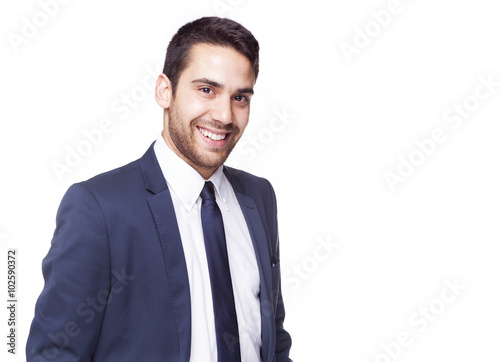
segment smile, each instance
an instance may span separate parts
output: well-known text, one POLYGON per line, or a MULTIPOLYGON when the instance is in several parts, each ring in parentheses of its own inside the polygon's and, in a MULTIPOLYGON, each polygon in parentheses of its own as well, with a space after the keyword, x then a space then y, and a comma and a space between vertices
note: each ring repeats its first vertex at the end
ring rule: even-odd
POLYGON ((216 141, 223 140, 226 138, 227 134, 228 133, 222 134, 216 134, 209 131, 203 128, 197 127, 201 134, 210 139, 216 141))

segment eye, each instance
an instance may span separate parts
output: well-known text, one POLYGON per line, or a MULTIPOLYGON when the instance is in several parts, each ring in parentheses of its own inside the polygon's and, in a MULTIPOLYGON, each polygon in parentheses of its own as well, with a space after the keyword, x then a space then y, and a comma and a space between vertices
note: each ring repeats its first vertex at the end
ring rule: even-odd
POLYGON ((246 103, 244 104, 248 103, 248 97, 240 95, 238 95, 234 97, 234 100, 239 103, 246 103))
POLYGON ((213 92, 214 91, 210 88, 208 87, 204 87, 199 89, 201 90, 201 91, 206 94, 212 94, 213 92))

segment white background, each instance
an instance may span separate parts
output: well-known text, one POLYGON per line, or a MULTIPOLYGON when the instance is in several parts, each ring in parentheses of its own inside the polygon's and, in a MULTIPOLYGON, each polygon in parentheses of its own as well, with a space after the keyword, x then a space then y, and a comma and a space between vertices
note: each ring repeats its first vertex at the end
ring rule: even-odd
POLYGON ((181 25, 200 16, 220 14, 239 21, 252 31, 261 44, 261 70, 252 104, 251 120, 244 139, 231 157, 230 163, 271 180, 278 195, 283 289, 287 314, 285 325, 293 337, 292 357, 295 361, 422 362, 499 360, 500 306, 498 250, 500 205, 499 141, 500 86, 480 90, 483 100, 474 99, 481 78, 500 82, 499 10, 492 0, 401 0, 390 18, 386 16, 390 1, 253 1, 249 0, 161 1, 68 1, 44 17, 39 0, 3 1, 0 9, 1 39, 1 127, 0 276, 6 292, 7 248, 18 249, 18 356, 6 354, 7 312, 0 313, 1 361, 22 361, 36 299, 42 288, 41 262, 49 248, 59 201, 69 185, 139 158, 162 129, 162 109, 155 103, 150 85, 161 69, 168 41, 181 25), (77 164, 59 178, 53 168, 55 162, 65 164, 68 153, 86 139, 83 132, 97 128, 104 117, 113 121, 113 128, 77 164), (416 144, 442 129, 444 141, 422 153, 416 144), (467 101, 470 113, 449 123, 442 115, 467 101), (14 45, 11 39, 22 37, 25 20, 39 25, 22 44, 14 45), (122 96, 136 98, 135 107, 116 112, 122 96), (384 175, 401 171, 406 173, 392 189, 384 175), (394 344, 403 331, 411 342, 400 348, 394 344), (410 158, 419 165, 412 171, 399 165, 410 158), (275 113, 288 113, 288 124, 277 122, 275 113), (346 56, 341 47, 354 46, 357 39, 356 53, 346 56), (447 283, 457 283, 466 290, 448 291, 447 283), (427 319, 418 313, 431 306, 427 319), (391 346, 391 351, 384 353, 383 344, 391 346), (219 4, 230 4, 217 11, 219 4))

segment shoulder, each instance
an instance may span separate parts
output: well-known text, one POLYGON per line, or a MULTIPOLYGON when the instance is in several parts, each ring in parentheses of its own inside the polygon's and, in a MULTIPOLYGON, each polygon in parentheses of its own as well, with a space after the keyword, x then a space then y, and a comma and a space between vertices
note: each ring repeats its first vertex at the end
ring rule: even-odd
POLYGON ((102 206, 103 202, 107 204, 112 203, 122 204, 128 200, 135 199, 134 195, 142 195, 147 192, 144 181, 141 163, 142 157, 129 163, 111 170, 101 173, 83 181, 74 184, 70 186, 65 195, 65 199, 79 200, 84 199, 93 199, 102 206))
POLYGON ((260 193, 266 194, 270 196, 275 197, 273 188, 270 182, 265 178, 257 176, 242 170, 237 169, 230 167, 224 166, 224 172, 235 189, 239 192, 249 195, 262 194, 260 193))
POLYGON ((234 191, 249 197, 254 201, 262 216, 274 223, 277 215, 277 203, 274 190, 270 182, 266 179, 249 173, 244 171, 224 166, 224 172, 233 187, 234 191))
POLYGON ((81 183, 91 188, 110 187, 117 187, 140 177, 142 180, 142 174, 140 165, 139 160, 135 160, 127 164, 105 172, 98 174, 87 180, 82 182, 81 183))
POLYGON ((137 159, 135 161, 120 167, 104 172, 84 181, 74 184, 70 188, 75 188, 82 187, 87 189, 96 195, 101 194, 108 194, 118 192, 125 192, 130 191, 130 188, 135 185, 136 189, 138 184, 143 184, 141 168, 137 159))

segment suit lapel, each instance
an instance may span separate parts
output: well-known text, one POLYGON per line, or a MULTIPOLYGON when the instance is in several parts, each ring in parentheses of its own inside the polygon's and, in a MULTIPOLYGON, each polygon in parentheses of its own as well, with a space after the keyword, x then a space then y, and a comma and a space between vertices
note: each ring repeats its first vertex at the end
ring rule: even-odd
POLYGON ((153 193, 148 199, 148 203, 156 224, 161 244, 169 288, 170 290, 171 302, 174 309, 172 312, 175 316, 179 340, 180 356, 179 361, 189 361, 190 356, 191 336, 191 309, 188 274, 182 244, 175 213, 170 193, 158 162, 154 153, 153 144, 140 161, 146 188, 153 193))

